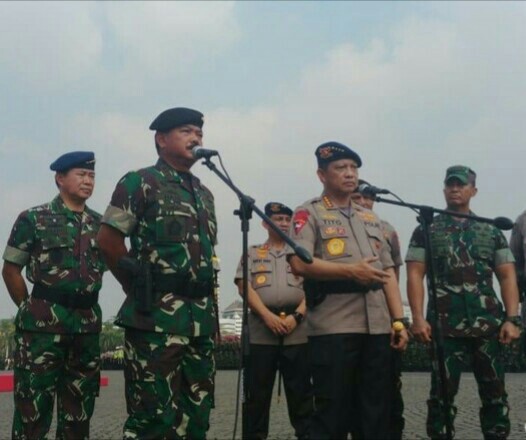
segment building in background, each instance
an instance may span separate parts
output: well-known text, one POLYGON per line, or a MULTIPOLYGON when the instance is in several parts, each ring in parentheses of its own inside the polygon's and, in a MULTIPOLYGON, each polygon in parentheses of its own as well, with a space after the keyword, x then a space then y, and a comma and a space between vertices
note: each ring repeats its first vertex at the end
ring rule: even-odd
POLYGON ((240 336, 242 329, 242 312, 243 304, 241 300, 237 300, 233 302, 223 311, 219 320, 220 330, 221 335, 233 335, 240 336))

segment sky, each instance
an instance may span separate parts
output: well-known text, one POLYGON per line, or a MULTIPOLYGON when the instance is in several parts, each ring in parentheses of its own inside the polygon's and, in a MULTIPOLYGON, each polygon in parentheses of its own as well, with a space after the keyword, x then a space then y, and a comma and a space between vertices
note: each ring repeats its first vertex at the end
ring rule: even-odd
MULTIPOLYGON (((359 176, 380 187, 388 188, 407 202, 444 208, 442 189, 446 167, 463 163, 477 171, 479 192, 471 204, 478 216, 516 218, 526 207, 523 171, 526 154, 523 146, 526 116, 526 4, 519 2, 143 2, 40 2, 0 2, 0 247, 4 250, 13 222, 22 210, 51 200, 57 192, 49 165, 60 155, 71 150, 92 150, 97 157, 96 188, 88 206, 103 213, 116 183, 127 171, 152 165, 157 158, 149 124, 164 109, 181 106, 198 109, 205 114, 204 146, 219 150, 225 167, 236 185, 262 208, 269 201, 279 201, 294 208, 322 191, 316 175, 315 147, 332 139, 354 148, 364 160, 359 176)), ((192 170, 214 192, 219 225, 221 310, 238 298, 233 279, 242 248, 239 219, 232 214, 239 204, 237 197, 209 170, 198 162, 192 170)), ((404 253, 416 221, 416 213, 406 208, 377 203, 374 210, 398 229, 404 253)), ((106 273, 100 299, 105 321, 116 314, 125 296, 110 273, 106 273)), ((13 317, 17 310, 0 282, 0 318, 13 317)), ((256 245, 266 239, 259 217, 252 217, 248 242, 256 245)), ((406 299, 404 269, 400 289, 406 299)))

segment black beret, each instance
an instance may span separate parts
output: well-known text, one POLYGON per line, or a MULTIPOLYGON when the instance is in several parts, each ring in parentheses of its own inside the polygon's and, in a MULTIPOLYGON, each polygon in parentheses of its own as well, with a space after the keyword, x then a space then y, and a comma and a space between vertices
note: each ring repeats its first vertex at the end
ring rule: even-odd
POLYGON ((85 151, 75 151, 64 154, 57 159, 50 165, 50 170, 58 172, 64 172, 70 169, 75 168, 80 168, 93 170, 95 166, 95 156, 93 152, 85 151))
POLYGON ((320 167, 334 161, 342 159, 351 159, 355 161, 358 167, 361 167, 362 163, 360 156, 355 152, 348 147, 338 142, 330 141, 324 143, 317 147, 315 154, 318 164, 319 168, 320 167))
POLYGON ((265 205, 264 211, 265 209, 265 214, 270 217, 271 215, 280 214, 291 216, 292 216, 293 212, 290 208, 283 204, 278 202, 270 202, 265 205))
POLYGON ((202 128, 204 121, 204 117, 201 112, 187 108, 179 107, 166 110, 159 114, 149 126, 150 130, 162 132, 167 132, 174 128, 185 125, 194 125, 202 128))

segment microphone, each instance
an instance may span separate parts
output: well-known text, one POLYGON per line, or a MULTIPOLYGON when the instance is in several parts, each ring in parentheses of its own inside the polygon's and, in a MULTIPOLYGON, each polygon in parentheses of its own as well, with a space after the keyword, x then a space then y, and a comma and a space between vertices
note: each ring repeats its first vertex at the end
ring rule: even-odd
POLYGON ((216 156, 220 154, 217 150, 207 149, 204 148, 199 146, 195 146, 191 151, 194 158, 195 159, 199 159, 203 158, 207 159, 213 156, 216 156))
POLYGON ((363 183, 358 186, 358 191, 361 193, 367 194, 375 196, 378 194, 388 194, 392 193, 389 190, 376 187, 366 183, 363 183))
POLYGON ((496 217, 493 221, 494 226, 502 230, 510 230, 514 227, 514 222, 508 218, 504 217, 496 217))

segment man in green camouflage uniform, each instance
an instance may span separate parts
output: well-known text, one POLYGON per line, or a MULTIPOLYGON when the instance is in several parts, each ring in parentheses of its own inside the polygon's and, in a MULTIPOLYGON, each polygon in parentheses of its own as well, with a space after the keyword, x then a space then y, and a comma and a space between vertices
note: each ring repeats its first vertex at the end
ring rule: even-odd
POLYGON ((163 111, 149 127, 156 131, 155 138, 159 159, 155 165, 127 173, 118 183, 104 217, 98 240, 110 269, 123 286, 126 296, 115 323, 125 328, 125 377, 128 418, 124 426, 124 438, 181 438, 204 439, 209 426, 209 415, 213 402, 214 376, 215 366, 213 356, 214 343, 213 336, 216 330, 213 298, 213 256, 216 239, 216 221, 213 196, 189 170, 195 162, 191 149, 202 143, 203 114, 183 107, 163 111), (141 266, 134 280, 129 271, 122 269, 122 259, 126 255, 141 266), (131 250, 126 249, 125 236, 130 236, 131 250))
MULTIPOLYGON (((513 256, 502 233, 492 225, 446 215, 437 215, 430 227, 430 237, 436 281, 437 309, 443 328, 445 361, 448 398, 451 404, 450 420, 453 424, 456 411, 453 401, 458 389, 461 372, 464 366, 472 366, 477 381, 482 405, 480 412, 480 422, 485 439, 503 439, 508 436, 510 428, 508 403, 504 383, 504 369, 499 355, 502 344, 507 344, 520 336, 520 319, 518 315, 518 294, 513 256), (499 280, 505 313, 492 285, 494 272, 499 280)), ((422 227, 417 227, 412 236, 407 255, 408 295, 413 317, 412 329, 416 340, 427 343, 431 342, 432 334, 431 323, 435 322, 432 304, 428 305, 427 320, 423 316, 424 291, 423 280, 426 273, 426 255, 422 227)), ((448 210, 466 214, 470 213, 470 200, 477 193, 475 172, 464 166, 452 166, 446 172, 444 193, 448 210)), ((446 438, 445 420, 437 382, 437 363, 433 362, 431 390, 428 402, 427 434, 434 439, 446 438)))
POLYGON ((101 309, 97 302, 104 269, 95 240, 101 216, 84 205, 94 189, 94 154, 90 152, 74 152, 63 155, 51 165, 60 193, 52 202, 22 211, 13 227, 4 255, 3 277, 12 299, 19 308, 16 318, 15 381, 14 399, 15 407, 12 437, 18 439, 40 439, 46 437, 51 424, 55 393, 57 396, 57 439, 81 439, 89 437, 89 425, 100 383, 100 359, 99 336, 101 329, 101 309), (21 273, 25 266, 27 278, 34 285, 30 296, 21 273))

